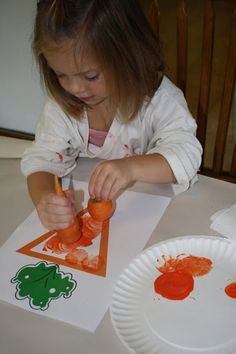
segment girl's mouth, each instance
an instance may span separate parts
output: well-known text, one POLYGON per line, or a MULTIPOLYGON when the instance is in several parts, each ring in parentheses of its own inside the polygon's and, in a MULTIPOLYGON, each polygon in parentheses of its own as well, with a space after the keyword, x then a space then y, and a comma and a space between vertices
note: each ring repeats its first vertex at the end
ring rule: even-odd
POLYGON ((88 102, 92 100, 93 98, 93 96, 88 96, 84 97, 79 97, 80 100, 84 102, 88 102))

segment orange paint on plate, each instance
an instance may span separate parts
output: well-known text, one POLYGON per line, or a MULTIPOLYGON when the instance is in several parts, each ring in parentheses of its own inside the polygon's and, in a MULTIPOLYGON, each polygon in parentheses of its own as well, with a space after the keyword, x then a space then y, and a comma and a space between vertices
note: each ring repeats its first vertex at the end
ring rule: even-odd
POLYGON ((199 257, 190 255, 186 257, 182 258, 183 253, 175 258, 171 257, 167 260, 165 260, 165 256, 162 257, 165 261, 164 265, 157 268, 163 274, 156 279, 154 283, 154 288, 157 293, 168 299, 173 300, 182 300, 186 298, 192 291, 194 287, 194 281, 193 277, 202 276, 208 273, 212 268, 212 262, 210 259, 203 257, 199 257))
POLYGON ((234 298, 236 299, 236 282, 234 282, 225 287, 225 292, 229 297, 234 298))
MULTIPOLYGON (((184 258, 179 258, 183 255, 179 255, 175 258, 170 257, 169 259, 165 261, 164 265, 158 267, 158 270, 163 273, 174 271, 177 271, 183 273, 188 273, 192 275, 193 276, 202 276, 208 273, 212 268, 212 262, 210 259, 203 257, 199 257, 190 255, 184 258)), ((163 258, 165 259, 164 255, 163 258)))
POLYGON ((190 274, 195 277, 198 276, 202 276, 207 274, 212 268, 212 262, 210 259, 203 257, 198 257, 190 255, 180 260, 176 266, 176 270, 180 272, 186 272, 190 274))
POLYGON ((192 291, 194 287, 194 280, 193 278, 190 274, 186 273, 172 272, 168 272, 163 274, 156 279, 154 283, 154 287, 156 292, 157 293, 168 299, 173 300, 182 300, 186 298, 192 291))

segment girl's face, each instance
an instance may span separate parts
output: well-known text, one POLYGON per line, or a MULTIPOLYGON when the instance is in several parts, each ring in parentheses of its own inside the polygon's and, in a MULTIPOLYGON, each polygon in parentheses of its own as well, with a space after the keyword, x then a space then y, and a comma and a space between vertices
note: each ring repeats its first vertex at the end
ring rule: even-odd
POLYGON ((93 60, 87 59, 80 63, 80 61, 75 59, 73 46, 69 43, 64 43, 66 44, 56 46, 51 49, 44 52, 45 59, 50 67, 56 75, 61 86, 69 93, 78 98, 83 102, 90 106, 94 106, 103 102, 109 98, 103 73, 98 65, 93 60))

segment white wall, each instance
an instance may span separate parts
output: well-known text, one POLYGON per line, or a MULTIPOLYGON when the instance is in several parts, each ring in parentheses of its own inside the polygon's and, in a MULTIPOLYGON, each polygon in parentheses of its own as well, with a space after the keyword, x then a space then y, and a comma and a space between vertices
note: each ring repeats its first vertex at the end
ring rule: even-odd
POLYGON ((10 129, 31 133, 35 130, 36 123, 44 101, 44 95, 40 85, 40 81, 38 71, 33 56, 31 48, 31 38, 33 30, 33 24, 37 0, 0 0, 0 127, 10 129))

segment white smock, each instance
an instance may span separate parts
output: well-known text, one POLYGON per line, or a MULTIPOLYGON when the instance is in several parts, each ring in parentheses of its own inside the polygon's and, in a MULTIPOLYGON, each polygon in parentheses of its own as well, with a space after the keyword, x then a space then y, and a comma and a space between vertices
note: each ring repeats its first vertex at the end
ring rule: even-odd
POLYGON ((48 99, 39 120, 36 131, 35 140, 25 152, 21 162, 22 173, 26 176, 39 171, 45 171, 62 177, 71 172, 77 165, 79 157, 85 157, 107 159, 122 158, 127 156, 159 153, 167 160, 173 172, 177 182, 173 186, 175 193, 187 190, 194 181, 201 162, 202 148, 195 136, 197 125, 189 110, 183 93, 165 76, 149 104, 145 103, 136 118, 127 123, 123 123, 118 116, 114 118, 102 147, 88 145, 89 127, 86 111, 79 121, 65 114, 58 104, 53 99, 48 99))

